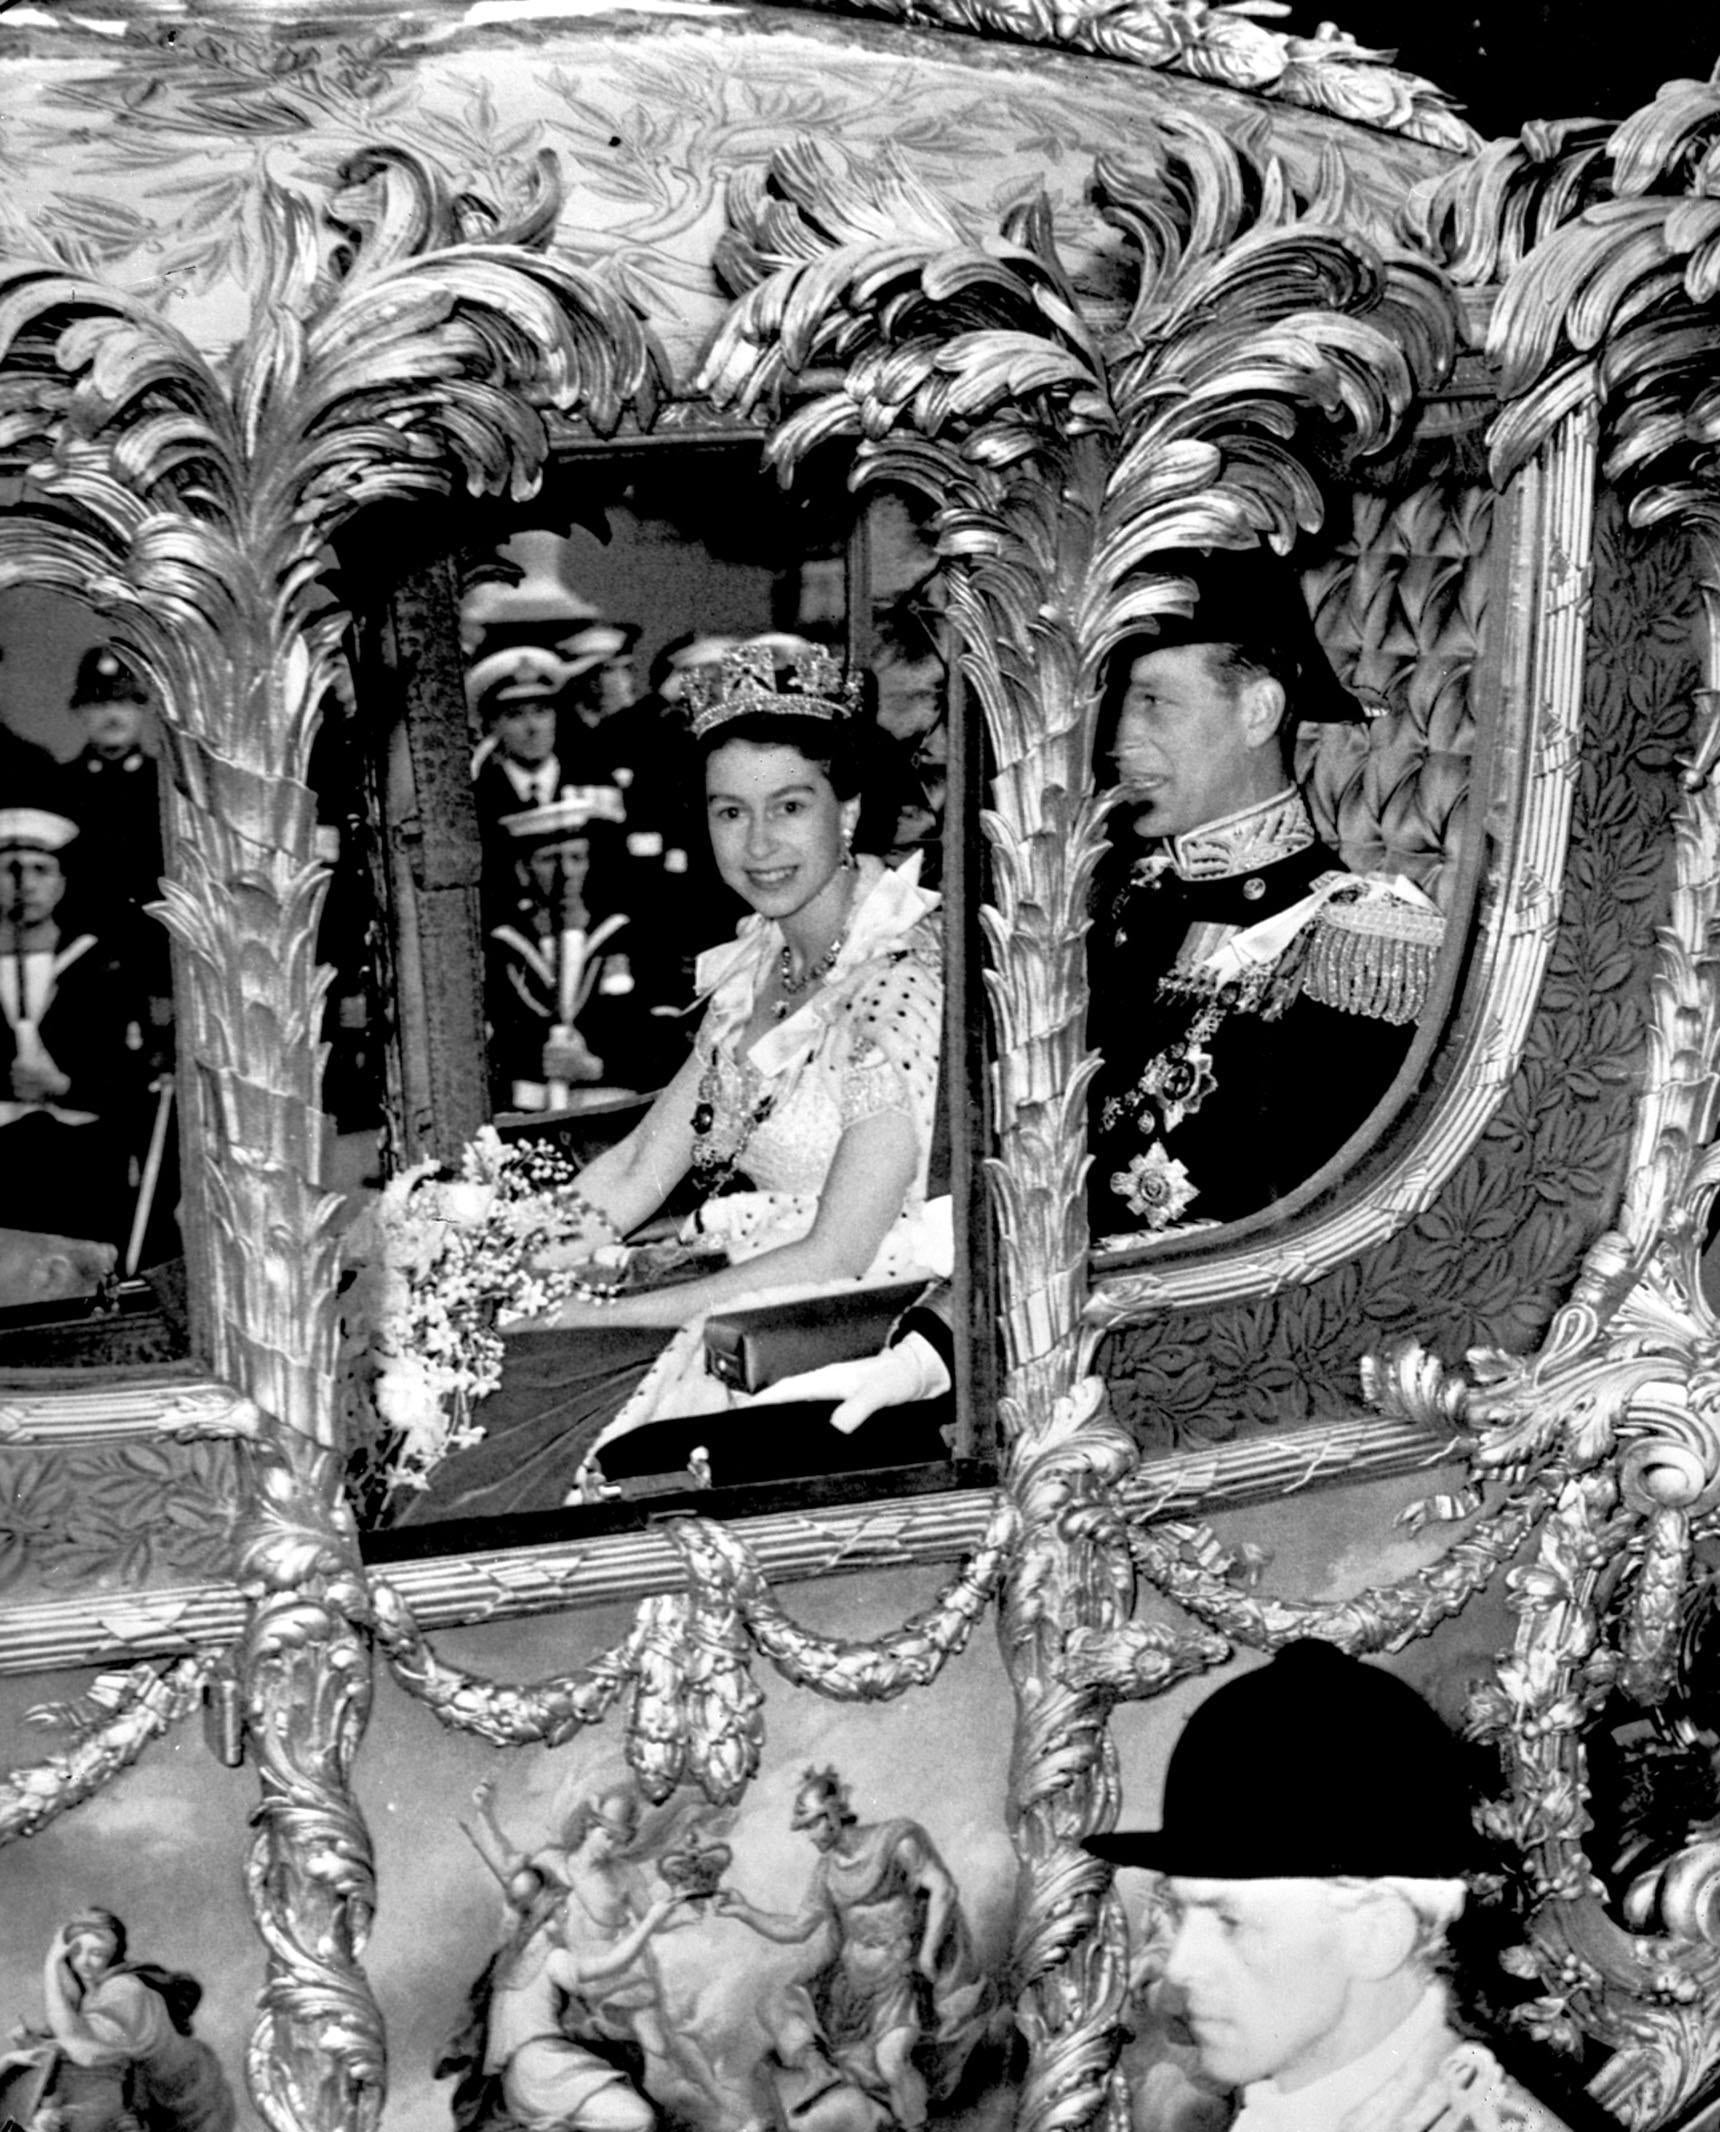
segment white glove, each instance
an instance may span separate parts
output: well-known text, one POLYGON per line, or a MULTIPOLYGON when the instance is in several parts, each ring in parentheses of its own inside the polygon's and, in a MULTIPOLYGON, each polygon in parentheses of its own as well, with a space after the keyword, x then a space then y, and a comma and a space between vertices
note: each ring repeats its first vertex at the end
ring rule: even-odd
POLYGON ((837 1400, 830 1424, 841 1433, 851 1433, 880 1409, 934 1397, 950 1389, 950 1374, 938 1350, 919 1333, 908 1333, 904 1339, 872 1356, 830 1364, 779 1381, 753 1397, 752 1404, 837 1400))

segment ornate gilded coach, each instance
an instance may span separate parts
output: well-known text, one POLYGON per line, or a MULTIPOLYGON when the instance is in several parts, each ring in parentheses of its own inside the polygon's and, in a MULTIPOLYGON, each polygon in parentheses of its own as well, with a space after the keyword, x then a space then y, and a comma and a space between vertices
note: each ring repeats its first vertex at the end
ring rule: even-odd
POLYGON ((1062 11, 954 0, 836 12, 690 4, 619 10, 126 5, 80 17, 23 3, 0 22, 0 588, 83 602, 151 679, 163 706, 190 1353, 7 1372, 0 1388, 0 1670, 6 1678, 0 1969, 27 2016, 50 1918, 87 1901, 200 1917, 207 2006, 242 2043, 252 2119, 286 2131, 448 2122, 417 2026, 410 1940, 474 1901, 428 1861, 476 1774, 602 1745, 649 1798, 698 1797, 742 1818, 798 1752, 828 1758, 990 1875, 993 1967, 1020 2038, 1006 2108, 1024 2126, 1123 2121, 1130 1925, 1084 1834, 1155 1807, 1156 1772, 1195 1682, 1307 1632, 1404 1667, 1486 1744, 1516 2022, 1621 2126, 1693 2125, 1720 2086, 1720 1827, 1711 1574, 1720 1500, 1720 1346, 1703 1270, 1713 1218, 1720 669, 1720 88, 1679 82, 1622 125, 1550 122, 1482 146, 1438 92, 1333 31, 1302 39, 1203 0, 1062 11), (412 1552, 363 1531, 348 1494, 337 1202, 326 1181, 315 737, 346 704, 385 857, 392 1156, 453 1158, 477 1125, 456 965, 471 884, 438 866, 434 796, 459 715, 454 600, 470 548, 645 449, 762 456, 793 494, 916 497, 960 656, 949 868, 964 1451, 942 1476, 412 1552), (1338 671, 1380 712, 1365 730, 1308 731, 1299 765, 1322 827, 1356 866, 1418 878, 1447 918, 1430 1004, 1399 1080, 1342 1154, 1266 1214, 1158 1243, 1097 1250, 1085 1217, 1085 928, 1107 812, 1093 757, 1106 652, 1164 588, 1155 555, 1260 538, 1294 558, 1338 671))

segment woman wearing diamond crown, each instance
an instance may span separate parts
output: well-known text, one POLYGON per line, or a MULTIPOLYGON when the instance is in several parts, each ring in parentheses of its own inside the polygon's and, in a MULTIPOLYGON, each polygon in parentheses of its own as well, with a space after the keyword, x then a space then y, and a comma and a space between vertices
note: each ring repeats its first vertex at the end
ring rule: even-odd
POLYGON ((705 1317, 733 1306, 949 1273, 950 1203, 926 1198, 941 1039, 943 968, 936 895, 919 888, 917 857, 895 872, 852 845, 860 813, 858 689, 826 651, 779 637, 740 644, 688 682, 713 858, 722 877, 753 909, 733 940, 700 956, 696 984, 705 1009, 692 1055, 627 1137, 586 1166, 568 1197, 568 1235, 551 1262, 591 1272, 572 1298, 509 1345, 508 1380, 479 1412, 485 1439, 445 1460, 409 1520, 541 1509, 598 1493, 601 1447, 649 1422, 721 1409, 726 1394, 702 1367, 705 1317), (627 1255, 618 1248, 690 1175, 702 1198, 681 1236, 728 1254, 721 1268, 658 1290, 609 1285, 627 1255), (542 1341, 550 1329, 590 1331, 592 1342, 542 1341))

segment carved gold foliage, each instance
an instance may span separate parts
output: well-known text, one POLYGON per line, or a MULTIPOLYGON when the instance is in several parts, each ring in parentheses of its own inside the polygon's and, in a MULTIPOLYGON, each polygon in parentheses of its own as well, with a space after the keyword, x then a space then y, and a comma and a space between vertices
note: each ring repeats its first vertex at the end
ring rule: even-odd
POLYGON ((311 201, 262 181, 260 285, 252 332, 220 367, 135 298, 42 264, 0 267, 0 453, 24 468, 32 502, 70 523, 13 527, 16 567, 113 608, 172 711, 166 735, 176 788, 201 830, 182 844, 164 915, 191 952, 187 1031, 210 1152, 205 1178, 221 1246, 214 1259, 216 1368, 290 1426, 327 1440, 335 1254, 316 1174, 321 1130, 314 1083, 321 987, 312 956, 321 890, 304 768, 345 620, 319 587, 330 535, 369 500, 445 490, 457 471, 473 489, 528 493, 549 447, 542 409, 579 405, 601 426, 654 386, 654 355, 633 313, 599 284, 530 250, 552 228, 560 191, 547 164, 513 225, 501 226, 399 151, 375 151, 349 163, 331 211, 344 236, 332 249, 311 201))
POLYGON ((28 1713, 31 1722, 70 1733, 67 1746, 34 1766, 0 1774, 0 1844, 38 1832, 59 1814, 89 1798, 136 1760, 152 1741, 199 1708, 212 1663, 207 1659, 187 1657, 160 1668, 147 1664, 98 1675, 77 1706, 42 1706, 28 1713))
MULTIPOLYGON (((1707 2014, 1720 1973, 1712 1931, 1720 1842, 1707 1824, 1639 1875, 1626 1903, 1628 1930, 1609 1913, 1590 1866, 1586 1730, 1615 1693, 1654 1710, 1677 1685, 1679 1624, 1694 1566, 1692 1540, 1720 1493, 1720 1331, 1702 1293, 1699 1265, 1717 1175, 1711 1146, 1720 991, 1713 952, 1720 817, 1712 787, 1717 642, 1708 629, 1699 724, 1673 829, 1672 898, 1653 956, 1643 1091, 1623 1153, 1623 1189, 1610 1225, 1587 1249, 1579 1278, 1533 1354, 1475 1350, 1461 1379, 1407 1356, 1378 1380, 1403 1409, 1465 1422, 1477 1471, 1506 1478, 1524 1499, 1557 1485, 1558 1503, 1538 1528, 1535 1555, 1507 1578, 1518 1629, 1494 1687, 1477 1696, 1476 1722, 1502 1746, 1509 1790, 1489 1814, 1493 1831, 1521 1852, 1538 1915, 1525 1963, 1544 1987, 1522 2018, 1569 2047, 1598 2039, 1614 2052, 1594 2091, 1623 2124, 1648 2128, 1680 2113, 1706 2088, 1720 2054, 1720 2029, 1707 2014)), ((1443 229, 1472 271, 1502 265, 1508 274, 1491 333, 1512 399, 1491 434, 1496 469, 1504 473, 1585 407, 1598 413, 1602 457, 1639 523, 1685 524, 1710 619, 1715 609, 1714 462, 1701 420, 1689 420, 1720 377, 1707 197, 1685 216, 1675 195, 1688 182, 1700 193, 1720 102, 1691 85, 1618 131, 1603 159, 1591 134, 1535 139, 1442 191, 1443 229), (1517 219, 1488 249, 1465 220, 1504 204, 1517 219)), ((1595 755, 1583 766, 1592 802, 1613 814, 1613 888, 1633 798, 1595 755)), ((1599 975, 1605 940, 1585 923, 1576 937, 1599 975)), ((1544 1008, 1561 1005, 1556 963, 1544 1008)), ((1603 615, 1591 633, 1606 658, 1603 615)))
POLYGON ((666 1524, 686 1572, 685 1590, 643 1599, 628 1637, 575 1674, 525 1687, 492 1684, 436 1658, 401 1594, 380 1578, 372 1586, 377 1638, 401 1684, 448 1725, 507 1745, 532 1740, 556 1746, 627 1700, 627 1759, 647 1797, 661 1801, 683 1784, 696 1784, 714 1804, 737 1801, 757 1772, 763 1745, 763 1698, 750 1670, 755 1648, 793 1683, 842 1701, 882 1701, 929 1684, 962 1649, 995 1594, 1016 1539, 1017 1515, 1010 1501, 998 1498, 981 1544, 928 1607, 883 1637, 867 1642, 818 1636, 796 1624, 770 1592, 755 1557, 735 1533, 701 1519, 675 1519, 666 1524))
MULTIPOLYGON (((1018 1538, 1019 1514, 1007 1497, 996 1498, 982 1542, 928 1606, 889 1633, 867 1641, 815 1637, 793 1622, 771 1595, 738 1541, 719 1527, 696 1526, 697 1538, 716 1546, 731 1567, 723 1582, 745 1592, 745 1618, 749 1636, 787 1679, 829 1697, 850 1702, 884 1700, 932 1682, 950 1658, 961 1652, 999 1588, 1018 1538)), ((701 1589, 711 1566, 689 1560, 701 1589)))
POLYGON ((1272 1649, 1303 1636, 1317 1636, 1357 1655, 1400 1650, 1464 1608, 1518 1552, 1547 1513, 1557 1490, 1546 1482, 1522 1489, 1490 1514, 1473 1522, 1435 1564, 1342 1601, 1301 1601, 1250 1591, 1247 1559, 1223 1547, 1208 1529, 1175 1521, 1131 1529, 1129 1539, 1138 1570, 1149 1583, 1226 1638, 1252 1649, 1272 1649))
POLYGON ((1425 189, 1414 206, 1415 223, 1432 251, 1443 252, 1459 280, 1503 282, 1489 332, 1506 407, 1491 431, 1494 466, 1501 477, 1524 460, 1570 408, 1589 398, 1601 403, 1608 478, 1633 496, 1633 522, 1714 523, 1720 456, 1705 414, 1714 397, 1714 317, 1720 290, 1720 198, 1714 180, 1720 136, 1720 85, 1678 81, 1617 129, 1586 122, 1526 129, 1518 143, 1497 143, 1474 163, 1425 189))
MULTIPOLYGON (((931 496, 965 672, 989 724, 996 766, 988 834, 996 905, 980 915, 993 951, 987 983, 1001 1030, 996 1071, 1001 1137, 1022 1159, 992 1168, 1011 1279, 1005 1333, 1012 1362, 1036 1370, 1072 1323, 1083 1283, 1078 1117, 1091 1067, 1081 1052, 1086 894, 1102 841, 1090 774, 1095 694, 1104 655, 1133 622, 1178 603, 1180 584, 1152 568, 1154 556, 1179 545, 1288 544, 1322 515, 1307 457, 1372 451, 1394 436, 1417 390, 1444 374, 1456 340, 1456 312, 1441 277, 1408 255, 1385 257, 1335 227, 1343 175, 1330 159, 1313 194, 1300 197, 1277 160, 1246 157, 1204 124, 1167 120, 1150 169, 1100 163, 1094 196, 1133 262, 1133 300, 1121 330, 1090 316, 1057 257, 1043 206, 1027 204, 984 242, 888 153, 863 166, 803 140, 734 187, 719 267, 743 293, 719 336, 704 377, 715 398, 747 407, 799 395, 769 448, 785 472, 815 443, 857 439, 856 482, 904 482, 931 496)), ((1047 1416, 1069 1380, 1055 1361, 1037 1377, 1033 1412, 1047 1416)))
POLYGON ((323 1190, 316 924, 324 888, 305 769, 346 620, 322 587, 330 537, 365 504, 448 490, 529 495, 548 452, 547 410, 578 411, 600 429, 655 392, 655 350, 624 300, 544 252, 561 197, 552 164, 541 160, 508 219, 396 149, 352 158, 326 204, 259 178, 257 275, 251 329, 223 361, 210 360, 139 298, 41 262, 0 263, 0 456, 25 474, 27 505, 0 542, 0 583, 50 583, 98 603, 165 703, 175 863, 164 916, 185 950, 179 1039, 210 1234, 205 1300, 216 1372, 269 1416, 241 1561, 254 1606, 245 1644, 246 1715, 264 1790, 248 1879, 271 1961, 251 2055, 251 2088, 271 2126, 350 2128, 374 2121, 381 2100, 381 2029, 356 1965, 372 1902, 368 1838, 349 1796, 350 1765, 370 1702, 363 1591, 337 1456, 334 1199, 323 1190))
POLYGON ((1433 84, 1393 67, 1389 52, 1365 47, 1330 22, 1321 22, 1312 36, 1279 32, 1264 19, 1287 10, 1256 0, 1234 5, 1218 0, 1064 0, 911 0, 866 0, 866 13, 1094 53, 1108 58, 1173 71, 1295 104, 1461 153, 1475 146, 1478 138, 1453 109, 1451 99, 1433 84))
POLYGON ((598 1721, 625 1691, 643 1632, 639 1626, 619 1644, 586 1664, 577 1674, 526 1687, 503 1687, 487 1683, 437 1657, 407 1603, 383 1577, 374 1577, 370 1585, 371 1626, 398 1682, 452 1729, 469 1731, 503 1746, 533 1741, 559 1746, 586 1724, 598 1721))
POLYGON ((1232 1648, 1224 1638, 1206 1630, 1179 1631, 1158 1623, 1145 1626, 1134 1623, 1108 1634, 1089 1629, 1075 1631, 1066 1641, 1063 1662, 1065 1674, 1072 1686, 1097 1688, 1120 1700, 1149 1700, 1181 1681, 1224 1663, 1232 1648))
POLYGON ((251 1602, 237 1670, 244 1700, 244 1734, 257 1764, 260 1792, 246 1874, 252 1909, 270 1958, 247 2057, 251 2092, 273 2132, 293 2132, 305 2125, 362 2126, 376 2122, 381 2109, 385 2060, 381 2021, 358 1966, 376 1903, 370 1837, 349 1786, 353 1761, 369 1713, 371 1690, 364 1580, 348 1530, 329 1510, 338 1499, 340 1461, 278 1429, 271 1431, 275 1454, 257 1458, 252 1513, 242 1537, 240 1580, 251 1602))
POLYGON ((1015 1836, 1025 1876, 1017 1966, 1034 2053, 1023 2098, 1024 2122, 1083 2117, 1102 2105, 1121 1990, 1104 1876, 1078 1845, 1117 1808, 1104 1693, 1064 1667, 1066 1639, 1122 1632, 1132 1609, 1133 1567, 1104 1493, 1132 1458, 1082 1360, 1078 1326, 1086 1290, 1084 948, 1089 888, 1104 838, 1091 772, 1099 680, 1106 655, 1133 622, 1176 605, 1185 588, 1153 561, 1178 545, 1290 545, 1323 511, 1310 455, 1328 464, 1384 446, 1453 356, 1457 312, 1442 278, 1419 261, 1378 251, 1340 231, 1343 173, 1333 158, 1304 197, 1275 159, 1247 156, 1204 124, 1171 119, 1154 132, 1141 168, 1101 161, 1093 197, 1120 240, 1131 278, 1125 318, 1090 309, 1060 260, 1044 203, 1028 202, 982 236, 887 153, 864 165, 801 141, 734 186, 719 267, 740 295, 714 346, 703 380, 720 403, 789 407, 769 450, 786 475, 815 444, 852 439, 856 485, 896 482, 929 496, 961 668, 990 736, 990 902, 982 911, 1000 1155, 988 1163, 1003 1260, 1005 1477, 1024 1535, 1004 1585, 1002 1635, 1017 1689, 1015 1836))

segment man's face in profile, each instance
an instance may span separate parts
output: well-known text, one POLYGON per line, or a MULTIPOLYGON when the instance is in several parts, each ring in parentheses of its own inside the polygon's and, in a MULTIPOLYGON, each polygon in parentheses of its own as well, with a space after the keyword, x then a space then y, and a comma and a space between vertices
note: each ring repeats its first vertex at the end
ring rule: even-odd
POLYGON ((1229 2088, 1273 2077, 1287 2091, 1324 2076, 1349 2061, 1348 2043, 1339 2034, 1353 1978, 1342 1917, 1325 1882, 1309 1879, 1230 1881, 1172 1878, 1168 1884, 1174 1934, 1162 1975, 1183 1993, 1203 2072, 1229 2088))
POLYGON ((1263 746, 1249 686, 1220 670, 1213 647, 1186 644, 1145 653, 1132 660, 1112 749, 1120 783, 1140 809, 1135 824, 1140 835, 1153 838, 1179 836, 1274 796, 1286 783, 1270 726, 1263 746))

